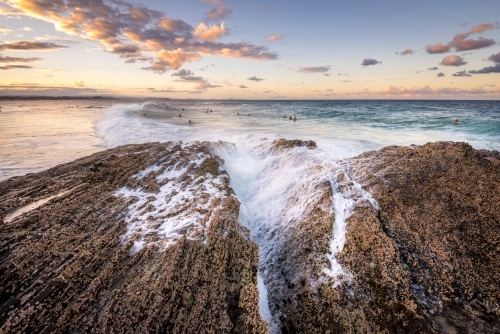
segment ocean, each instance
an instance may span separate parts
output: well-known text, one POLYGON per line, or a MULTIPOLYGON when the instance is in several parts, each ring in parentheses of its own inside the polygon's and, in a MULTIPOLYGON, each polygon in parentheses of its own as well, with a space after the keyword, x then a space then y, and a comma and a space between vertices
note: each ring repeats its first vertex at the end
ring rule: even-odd
POLYGON ((316 141, 320 149, 333 159, 348 158, 369 150, 376 150, 389 145, 419 145, 434 141, 454 141, 467 142, 477 149, 500 150, 500 101, 280 101, 192 100, 161 100, 108 99, 104 100, 20 101, 1 101, 0 118, 0 180, 14 176, 42 170, 63 162, 70 161, 97 151, 122 145, 155 141, 225 141, 234 143, 242 149, 249 143, 261 138, 307 139, 316 141), (290 116, 297 116, 297 121, 289 120, 290 116))

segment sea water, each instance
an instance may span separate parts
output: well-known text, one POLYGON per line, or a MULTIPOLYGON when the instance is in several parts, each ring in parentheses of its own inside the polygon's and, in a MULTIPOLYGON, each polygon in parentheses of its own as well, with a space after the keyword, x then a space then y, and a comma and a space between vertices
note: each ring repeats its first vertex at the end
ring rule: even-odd
POLYGON ((0 181, 13 176, 41 170, 104 149, 126 144, 173 140, 225 140, 231 142, 242 140, 246 136, 297 138, 315 140, 319 147, 329 152, 332 157, 345 158, 389 145, 399 145, 422 144, 433 141, 458 141, 467 142, 477 149, 500 150, 500 101, 258 101, 168 100, 105 99, 101 100, 27 101, 0 101, 0 181), (289 116, 298 117, 297 121, 289 120, 289 116))
MULTIPOLYGON (((266 263, 273 261, 275 246, 285 241, 286 230, 294 227, 302 218, 308 205, 314 201, 318 187, 328 181, 334 191, 331 209, 335 219, 328 256, 330 267, 321 269, 325 279, 318 283, 336 286, 351 277, 336 261, 335 254, 341 251, 345 243, 346 220, 353 210, 353 203, 363 201, 376 208, 377 202, 357 183, 343 193, 337 190, 337 175, 342 172, 348 162, 344 160, 369 150, 377 150, 388 145, 419 145, 435 141, 456 141, 467 142, 477 149, 500 150, 500 102, 496 101, 266 101, 158 100, 107 100, 23 101, 5 101, 0 104, 0 180, 42 170, 102 150, 126 144, 172 141, 181 141, 187 144, 196 141, 226 142, 231 145, 220 145, 217 153, 224 161, 222 168, 228 171, 233 189, 241 203, 240 222, 250 229, 251 237, 259 246, 259 286, 261 314, 270 325, 273 332, 278 332, 279 319, 270 313, 267 303, 267 288, 281 279, 267 269, 266 263), (301 147, 280 153, 270 150, 270 142, 279 138, 313 140, 319 145, 316 151, 301 147)), ((133 253, 147 245, 139 243, 133 253)), ((168 226, 175 232, 175 221, 168 226)))

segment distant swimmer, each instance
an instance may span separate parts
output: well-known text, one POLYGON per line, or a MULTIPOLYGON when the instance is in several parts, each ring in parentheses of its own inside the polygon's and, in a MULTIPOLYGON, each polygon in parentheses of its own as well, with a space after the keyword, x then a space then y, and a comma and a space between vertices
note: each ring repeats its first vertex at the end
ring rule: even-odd
POLYGON ((292 116, 289 116, 289 120, 292 120, 292 116))
POLYGON ((192 124, 192 121, 190 120, 187 122, 190 124, 192 124))
POLYGON ((184 108, 181 110, 184 111, 184 108))
POLYGON ((297 117, 295 116, 294 115, 293 121, 297 121, 297 117))
POLYGON ((180 115, 179 113, 178 117, 182 117, 181 113, 180 115))
POLYGON ((451 122, 455 123, 459 123, 459 120, 457 119, 455 119, 451 122))
POLYGON ((240 115, 238 111, 237 115, 240 115))
POLYGON ((247 115, 250 116, 250 113, 247 115))
POLYGON ((212 112, 211 108, 210 111, 211 112, 212 112))
POLYGON ((146 116, 146 113, 144 113, 144 116, 146 116))

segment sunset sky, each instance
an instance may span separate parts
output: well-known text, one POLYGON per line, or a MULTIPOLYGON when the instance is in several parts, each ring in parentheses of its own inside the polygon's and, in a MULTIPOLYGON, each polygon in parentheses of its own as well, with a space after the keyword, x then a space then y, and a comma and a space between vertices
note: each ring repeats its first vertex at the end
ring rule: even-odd
POLYGON ((99 95, 186 98, 301 99, 384 99, 403 98, 442 99, 500 99, 500 0, 468 1, 459 0, 409 1, 383 0, 324 1, 148 0, 127 1, 117 0, 0 0, 0 95, 99 95))

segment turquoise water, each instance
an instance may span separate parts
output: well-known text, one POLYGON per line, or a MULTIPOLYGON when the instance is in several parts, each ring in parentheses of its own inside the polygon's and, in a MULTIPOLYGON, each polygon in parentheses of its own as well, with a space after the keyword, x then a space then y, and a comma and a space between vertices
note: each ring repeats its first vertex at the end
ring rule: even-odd
POLYGON ((180 140, 186 141, 203 140, 241 142, 249 135, 265 138, 310 139, 317 141, 319 147, 331 153, 332 158, 345 158, 389 145, 401 145, 422 144, 433 141, 458 141, 467 142, 477 149, 500 150, 500 101, 285 101, 263 101, 165 100, 114 99, 93 101, 72 100, 60 101, 1 101, 0 124, 0 180, 13 176, 41 170, 100 150, 125 144, 155 141, 180 140), (297 121, 288 120, 289 115, 298 117, 297 121), (459 123, 453 123, 452 119, 458 119, 459 123))

